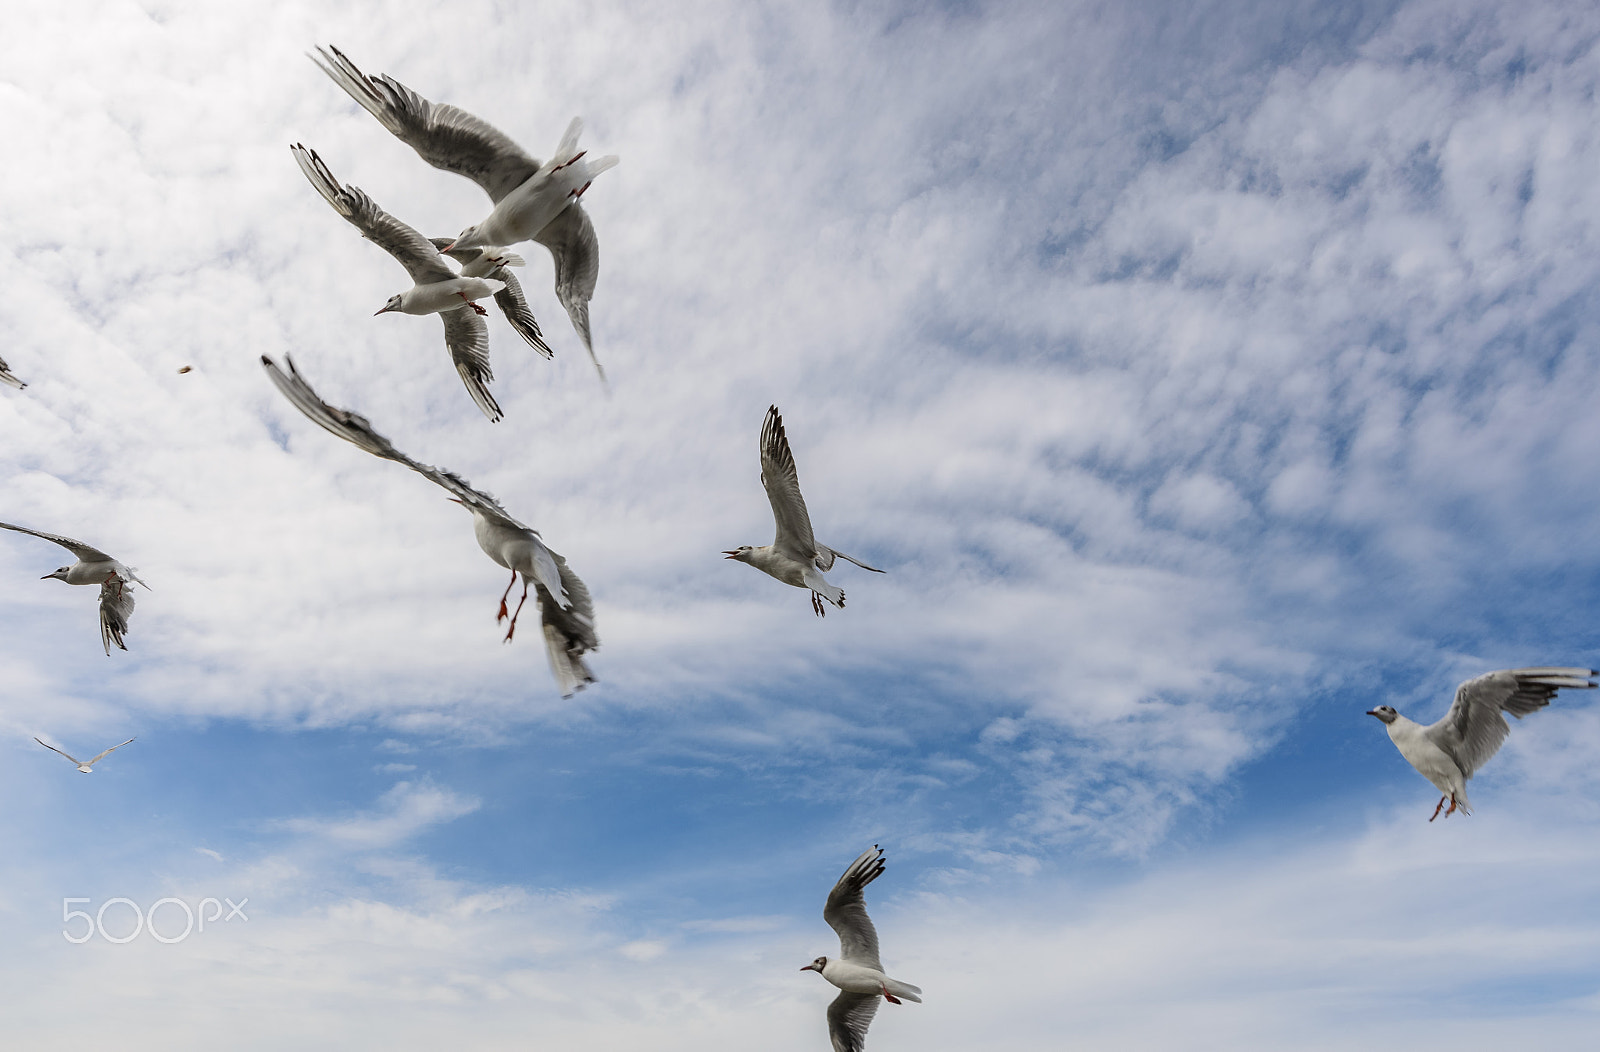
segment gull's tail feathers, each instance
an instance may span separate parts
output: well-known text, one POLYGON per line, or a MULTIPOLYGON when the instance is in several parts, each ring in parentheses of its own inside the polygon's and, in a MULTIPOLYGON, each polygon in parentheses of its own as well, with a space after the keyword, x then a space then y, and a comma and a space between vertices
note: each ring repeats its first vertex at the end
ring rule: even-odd
POLYGON ((890 992, 900 998, 918 1003, 922 1003, 920 988, 897 980, 886 978, 884 984, 890 992))

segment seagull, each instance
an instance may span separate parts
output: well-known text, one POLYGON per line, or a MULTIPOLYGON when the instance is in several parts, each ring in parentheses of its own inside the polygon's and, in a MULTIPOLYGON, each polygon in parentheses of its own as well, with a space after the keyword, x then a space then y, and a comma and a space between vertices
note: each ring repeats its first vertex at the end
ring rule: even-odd
POLYGON ((872 572, 885 572, 815 541, 807 510, 799 486, 796 468, 778 408, 770 405, 762 430, 760 442, 762 480, 776 520, 776 536, 772 545, 758 547, 746 545, 723 553, 727 559, 745 562, 786 584, 811 589, 813 610, 819 616, 825 616, 824 600, 842 609, 845 604, 845 592, 824 580, 820 571, 830 571, 836 558, 842 558, 872 572))
POLYGON ((429 165, 468 177, 486 192, 495 206, 488 219, 465 229, 450 247, 461 249, 515 244, 532 238, 550 250, 555 263, 555 291, 603 381, 606 376, 593 351, 588 307, 598 281, 599 251, 593 226, 578 200, 596 176, 619 163, 614 154, 591 161, 575 146, 583 124, 575 117, 552 158, 541 165, 503 133, 481 119, 455 106, 430 102, 389 75, 366 76, 348 57, 331 45, 310 56, 323 71, 429 165))
POLYGON ((35 736, 34 740, 45 747, 63 756, 76 765, 79 772, 87 774, 92 773, 92 765, 96 763, 114 750, 132 742, 136 738, 131 738, 124 742, 103 751, 87 761, 80 761, 61 750, 49 745, 35 736))
POLYGON ((875 845, 851 863, 829 894, 822 916, 840 937, 841 957, 835 960, 822 955, 800 970, 815 970, 841 991, 826 1011, 833 1052, 860 1052, 864 1047, 866 1032, 878 1008, 880 997, 899 1005, 903 999, 921 1003, 920 988, 888 977, 881 968, 877 935, 865 907, 863 889, 885 871, 881 848, 875 845))
POLYGON ((1444 794, 1429 821, 1436 819, 1448 801, 1447 817, 1458 809, 1471 815, 1464 783, 1496 753, 1511 730, 1502 713, 1507 711, 1518 718, 1545 707, 1559 689, 1593 689, 1598 685, 1587 678, 1600 675, 1593 669, 1562 667, 1534 667, 1490 672, 1460 684, 1451 708, 1443 718, 1428 727, 1415 723, 1386 704, 1366 712, 1386 724, 1388 735, 1405 759, 1444 794))
POLYGON ((466 249, 452 249, 453 238, 433 238, 429 241, 439 250, 463 265, 462 276, 485 278, 502 282, 505 287, 495 294, 495 300, 509 324, 527 343, 548 360, 553 358, 553 352, 545 342, 539 325, 528 305, 520 283, 508 268, 525 266, 524 258, 500 246, 466 249))
POLYGON ((4 359, 0 359, 0 382, 14 387, 18 389, 24 388, 28 385, 10 372, 7 364, 4 359))
POLYGON ((275 385, 303 414, 328 431, 378 457, 403 464, 448 491, 452 500, 473 514, 476 538, 484 553, 511 572, 511 580, 500 600, 496 621, 511 620, 504 642, 510 642, 531 583, 535 587, 546 647, 553 674, 564 698, 596 681, 582 655, 599 647, 590 592, 561 556, 548 548, 537 532, 509 515, 494 497, 475 488, 454 473, 417 462, 396 449, 364 416, 325 404, 286 356, 287 374, 270 357, 262 356, 262 363, 275 385), (520 571, 524 588, 515 613, 508 612, 507 599, 520 571))
POLYGON ((73 539, 0 522, 0 527, 45 539, 68 549, 78 559, 74 564, 60 568, 40 579, 58 579, 73 585, 97 585, 101 586, 100 619, 103 646, 108 657, 113 643, 120 649, 126 651, 123 636, 129 629, 129 623, 135 604, 131 583, 135 582, 149 589, 148 585, 136 576, 135 571, 105 553, 73 539))
POLYGON ((494 379, 490 368, 487 325, 481 317, 488 312, 474 301, 479 297, 500 293, 506 286, 502 281, 457 275, 427 238, 375 205, 361 190, 351 185, 342 188, 315 151, 296 143, 291 150, 302 171, 326 200, 367 238, 388 252, 409 271, 415 287, 392 297, 376 315, 396 311, 414 315, 439 314, 444 323, 446 346, 471 397, 492 423, 502 419, 501 409, 486 387, 494 379))

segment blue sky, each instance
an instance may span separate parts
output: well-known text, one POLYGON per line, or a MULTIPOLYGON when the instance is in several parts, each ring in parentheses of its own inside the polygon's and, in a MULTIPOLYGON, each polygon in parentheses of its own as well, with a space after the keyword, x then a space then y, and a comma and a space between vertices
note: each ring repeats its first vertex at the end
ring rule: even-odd
POLYGON ((969 1048, 1004 1028, 1014 1048, 1573 1048, 1597 1023, 1600 712, 1579 694, 1524 722, 1473 785, 1474 817, 1428 825, 1434 795, 1362 712, 1380 702, 1432 720, 1461 680, 1494 667, 1598 663, 1598 382, 1600 14, 1580 3, 755 5, 295 4, 241 11, 177 2, 31 14, 0 47, 0 127, 23 159, 2 176, 5 359, 29 389, 0 389, 0 517, 105 547, 146 578, 125 655, 101 656, 90 593, 41 580, 63 553, 21 534, 0 538, 0 799, 1 1026, 14 1047, 54 1049, 111 1024, 131 1048, 527 1047, 825 1047, 826 988, 797 967, 834 946, 819 907, 837 873, 869 842, 885 845, 890 869, 868 894, 890 972, 924 987, 927 1002, 879 1012, 871 1048, 969 1048), (302 55, 331 41, 364 67, 482 115, 542 157, 579 114, 587 148, 623 158, 585 196, 603 247, 594 339, 613 386, 602 392, 551 291, 548 255, 531 245, 522 281, 557 359, 541 361, 490 318, 501 423, 490 426, 458 388, 432 321, 372 315, 405 278, 306 187, 285 147, 303 141, 384 207, 431 234, 454 233, 487 211, 475 186, 421 164, 302 55), (259 356, 293 357, 327 399, 365 414, 402 449, 490 489, 568 559, 596 596, 598 685, 559 699, 534 639, 503 646, 492 616, 503 576, 474 545, 467 517, 422 479, 334 440, 296 414, 260 375, 259 356), (890 571, 835 570, 850 606, 819 621, 803 595, 718 555, 771 536, 755 445, 767 404, 781 405, 819 539, 890 571), (173 944, 62 940, 61 899, 242 898, 250 916, 173 944), (35 734, 82 755, 138 734, 86 779, 32 741, 35 734))

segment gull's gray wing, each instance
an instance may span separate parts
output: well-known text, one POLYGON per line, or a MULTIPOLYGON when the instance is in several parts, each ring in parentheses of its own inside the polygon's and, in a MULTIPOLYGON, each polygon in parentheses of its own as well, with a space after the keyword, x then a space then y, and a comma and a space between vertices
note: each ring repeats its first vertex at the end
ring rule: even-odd
POLYGON ((330 45, 311 56, 318 66, 398 138, 413 148, 428 165, 468 177, 482 187, 495 204, 537 171, 540 165, 507 136, 476 116, 449 104, 432 103, 388 75, 365 76, 342 52, 330 45))
POLYGON ((74 758, 67 754, 62 750, 50 745, 35 737, 34 740, 48 749, 55 752, 71 761, 75 765, 82 766, 82 762, 74 758))
POLYGON ((597 284, 599 261, 598 243, 591 222, 578 201, 574 201, 535 235, 534 239, 549 248, 555 263, 555 292, 587 350, 602 380, 606 376, 593 351, 589 317, 589 303, 597 284))
POLYGON ((381 209, 361 189, 348 185, 342 187, 314 150, 295 143, 291 148, 298 165, 311 183, 336 211, 343 216, 367 238, 389 253, 404 266, 415 284, 422 285, 451 280, 457 276, 434 245, 416 230, 381 209))
POLYGON ((136 738, 130 738, 128 740, 111 747, 98 754, 86 763, 91 766, 114 750, 132 742, 136 738))
POLYGON ((864 1049, 866 1033, 881 1001, 879 994, 865 994, 843 991, 830 1003, 827 1013, 830 1040, 834 1052, 860 1052, 864 1049))
POLYGON ((485 320, 467 305, 438 313, 443 322, 447 348, 461 378, 473 400, 492 422, 498 422, 502 417, 502 412, 486 385, 493 380, 489 357, 488 332, 485 320))
POLYGON ((876 932, 866 910, 863 893, 865 886, 881 875, 885 867, 882 850, 876 845, 858 857, 841 876, 830 893, 822 915, 840 938, 841 959, 882 971, 876 932))
POLYGON ((569 697, 596 679, 582 658, 584 654, 598 648, 599 643, 595 628, 593 601, 588 589, 558 553, 550 552, 559 569, 561 582, 568 604, 564 610, 542 583, 537 586, 543 630, 550 664, 562 696, 569 697))
POLYGON ((0 359, 0 382, 14 387, 18 389, 24 389, 27 385, 12 373, 4 359, 0 359))
POLYGON ((816 559, 818 552, 807 510, 799 487, 796 468, 778 408, 774 405, 769 407, 760 436, 761 480, 766 490, 776 523, 775 548, 803 563, 816 559))
POLYGON ((509 324, 530 346, 547 359, 553 359, 553 353, 543 338, 541 329, 527 302, 519 281, 507 267, 500 267, 491 277, 504 283, 505 288, 495 294, 494 299, 509 324))
POLYGON ((816 564, 817 568, 825 572, 832 568, 835 558, 842 558, 862 568, 872 572, 885 573, 885 571, 869 565, 849 555, 820 544, 817 549, 816 564))
POLYGON ((0 528, 21 532, 53 542, 67 549, 81 561, 90 563, 99 562, 116 562, 112 557, 97 549, 70 538, 42 532, 11 524, 0 522, 0 528))
POLYGON ((103 644, 107 657, 113 644, 120 649, 126 651, 124 636, 129 630, 129 620, 134 610, 135 602, 132 581, 124 581, 119 577, 102 583, 100 599, 100 624, 103 644))
POLYGON ((364 416, 328 405, 299 374, 291 358, 286 357, 287 374, 270 357, 262 356, 262 362, 274 384, 303 414, 323 428, 375 456, 402 464, 448 491, 456 499, 511 527, 538 534, 510 515, 492 495, 476 489, 455 473, 415 461, 395 448, 388 439, 375 431, 364 416))
POLYGON ((1536 667, 1492 672, 1461 683, 1451 708, 1445 717, 1425 729, 1426 736, 1449 755, 1467 778, 1498 751, 1510 731, 1502 713, 1507 712, 1519 718, 1546 706, 1559 689, 1592 689, 1597 686, 1587 678, 1600 674, 1591 669, 1563 667, 1536 667))

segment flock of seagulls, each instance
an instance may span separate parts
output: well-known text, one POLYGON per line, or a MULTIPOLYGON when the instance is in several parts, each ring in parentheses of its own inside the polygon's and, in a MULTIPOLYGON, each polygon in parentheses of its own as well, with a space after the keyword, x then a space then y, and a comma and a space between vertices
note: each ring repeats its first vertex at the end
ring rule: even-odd
MULTIPOLYGON (((311 57, 329 77, 429 165, 470 178, 489 195, 491 212, 453 238, 430 238, 379 207, 358 187, 340 183, 317 152, 297 142, 290 151, 305 177, 336 212, 405 268, 413 284, 375 312, 440 316, 447 352, 473 402, 492 423, 504 416, 489 387, 493 380, 485 309, 476 301, 491 297, 520 339, 547 360, 554 355, 512 270, 526 263, 511 247, 533 240, 547 247, 555 265, 555 293, 603 383, 606 377, 593 348, 589 309, 600 269, 597 238, 580 200, 598 176, 619 162, 613 154, 593 159, 577 146, 583 122, 573 118, 551 157, 540 163, 494 126, 455 106, 431 102, 391 77, 365 75, 341 50, 319 46, 311 57)), ((452 472, 418 462, 394 447, 363 415, 326 404, 287 356, 284 369, 266 355, 260 361, 276 388, 313 423, 375 456, 404 465, 440 487, 472 516, 478 546, 511 576, 495 611, 510 643, 531 591, 554 681, 564 697, 596 681, 585 657, 599 647, 593 599, 582 580, 533 528, 515 518, 494 498, 452 472), (520 577, 522 591, 513 610, 508 602, 520 577)), ((1510 734, 1505 713, 1520 718, 1547 706, 1560 689, 1596 689, 1595 669, 1536 667, 1491 672, 1461 684, 1447 715, 1425 727, 1384 704, 1366 713, 1380 720, 1402 756, 1443 794, 1429 820, 1470 810, 1465 785, 1510 734)), ((886 869, 882 850, 875 845, 851 862, 828 896, 822 916, 840 939, 839 957, 819 956, 807 966, 841 991, 826 1010, 834 1052, 859 1052, 880 1003, 921 1002, 921 989, 885 974, 863 890, 886 869)), ((840 558, 876 574, 884 571, 816 541, 781 415, 775 404, 768 409, 758 439, 762 481, 776 522, 773 543, 723 551, 726 559, 743 562, 790 586, 808 589, 816 616, 845 605, 845 591, 823 577, 840 558)), ((123 649, 134 609, 134 584, 148 588, 131 567, 82 541, 0 521, 0 527, 61 545, 77 560, 41 578, 100 587, 100 632, 105 653, 123 649)), ((131 738, 83 762, 35 737, 84 772, 131 738)), ((0 382, 19 390, 28 386, 0 359, 0 382)))

